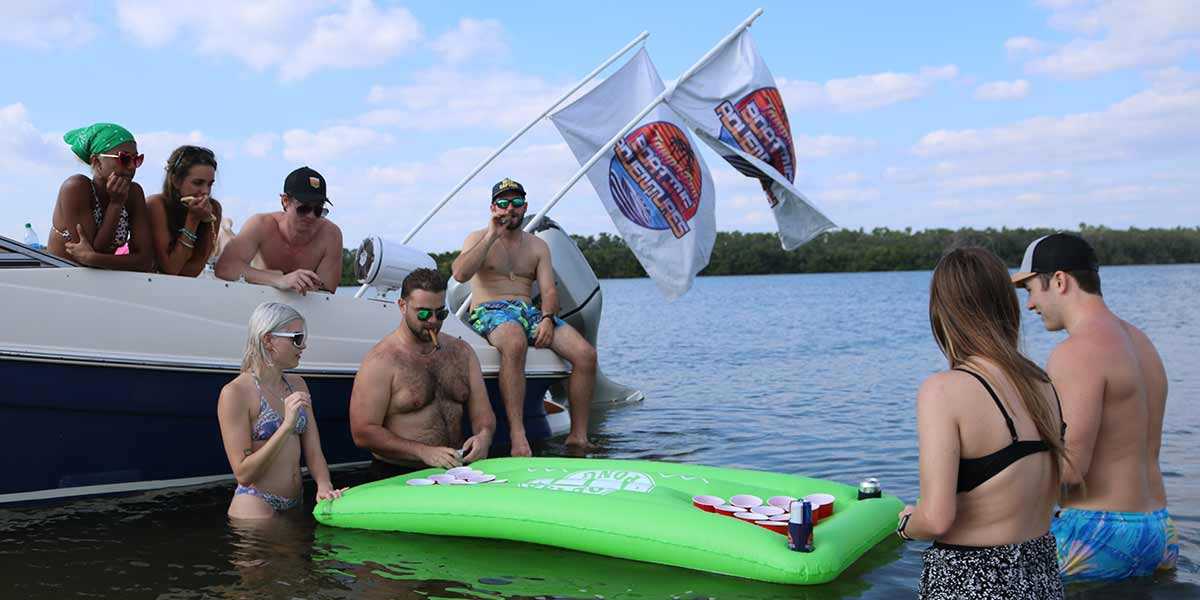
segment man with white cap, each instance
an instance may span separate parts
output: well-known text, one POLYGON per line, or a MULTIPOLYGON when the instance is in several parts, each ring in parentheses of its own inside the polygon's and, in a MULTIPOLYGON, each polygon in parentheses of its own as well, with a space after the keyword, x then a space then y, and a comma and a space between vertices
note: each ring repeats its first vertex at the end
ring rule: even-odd
POLYGON ((1027 307, 1040 315, 1048 331, 1068 330, 1069 337, 1053 350, 1046 369, 1060 394, 1066 433, 1067 464, 1063 465, 1063 479, 1070 487, 1051 526, 1058 546, 1060 568, 1064 581, 1115 580, 1144 575, 1173 567, 1178 554, 1178 537, 1166 511, 1167 502, 1159 461, 1167 384, 1164 366, 1153 344, 1142 331, 1116 316, 1106 305, 1101 293, 1098 259, 1090 244, 1076 235, 1057 233, 1037 239, 1029 245, 1012 283, 1028 292, 1027 307))

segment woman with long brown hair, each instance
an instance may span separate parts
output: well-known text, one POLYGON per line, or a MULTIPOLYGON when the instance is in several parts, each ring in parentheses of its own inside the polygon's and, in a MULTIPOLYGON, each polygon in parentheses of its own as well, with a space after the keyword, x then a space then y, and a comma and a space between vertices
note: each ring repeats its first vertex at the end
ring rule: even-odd
POLYGON ((983 248, 961 248, 944 255, 934 271, 930 288, 929 314, 933 336, 949 363, 949 370, 931 375, 922 385, 917 396, 917 424, 919 439, 920 501, 901 512, 897 533, 904 539, 934 539, 934 545, 926 551, 920 587, 921 598, 1063 598, 1054 538, 1049 531, 1052 512, 1059 497, 1064 430, 1056 393, 1046 373, 1019 351, 1020 306, 1003 262, 983 248))
POLYGON ((221 219, 221 205, 210 196, 215 180, 217 165, 214 153, 207 148, 185 145, 174 150, 166 162, 162 192, 146 199, 153 245, 158 272, 193 277, 202 272, 208 259, 216 250, 219 224, 221 219))

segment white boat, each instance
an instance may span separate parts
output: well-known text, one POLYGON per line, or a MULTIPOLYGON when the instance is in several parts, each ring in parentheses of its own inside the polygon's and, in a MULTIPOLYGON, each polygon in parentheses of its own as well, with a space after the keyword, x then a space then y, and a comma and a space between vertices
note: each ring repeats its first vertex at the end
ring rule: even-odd
MULTIPOLYGON (((0 504, 181 486, 231 478, 214 412, 220 388, 238 373, 249 314, 262 301, 287 302, 305 316, 311 342, 296 373, 303 375, 311 389, 327 460, 335 466, 369 461, 369 454, 353 446, 346 417, 353 378, 366 351, 401 322, 394 301, 320 293, 302 296, 264 286, 213 279, 99 270, 79 266, 0 236, 0 383, 0 417, 8 431, 0 440, 0 462, 7 477, 0 479, 0 504)), ((573 242, 550 221, 538 234, 552 244, 564 317, 594 343, 602 299, 597 280, 573 242)), ((547 349, 530 349, 527 359, 526 430, 533 440, 564 434, 570 425, 560 392, 570 366, 547 349)), ((507 445, 507 429, 496 383, 499 353, 460 320, 449 319, 442 333, 463 339, 476 351, 499 423, 495 448, 507 445)), ((361 271, 383 287, 395 286, 413 265, 389 259, 379 238, 367 238, 361 271)), ((641 400, 641 393, 599 377, 594 408, 641 400)), ((411 248, 398 254, 413 257, 411 248)))

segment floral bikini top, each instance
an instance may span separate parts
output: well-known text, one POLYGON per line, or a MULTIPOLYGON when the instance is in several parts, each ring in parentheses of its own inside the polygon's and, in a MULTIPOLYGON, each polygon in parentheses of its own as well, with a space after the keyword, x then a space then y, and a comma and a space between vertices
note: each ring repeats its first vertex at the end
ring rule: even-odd
MULTIPOLYGON (((252 428, 252 441, 264 441, 270 438, 284 422, 282 416, 270 406, 260 385, 257 376, 253 376, 255 384, 260 396, 260 413, 252 428)), ((295 424, 295 433, 299 435, 305 433, 307 426, 307 414, 302 409, 295 424)), ((284 377, 283 382, 289 393, 294 390, 284 377)))

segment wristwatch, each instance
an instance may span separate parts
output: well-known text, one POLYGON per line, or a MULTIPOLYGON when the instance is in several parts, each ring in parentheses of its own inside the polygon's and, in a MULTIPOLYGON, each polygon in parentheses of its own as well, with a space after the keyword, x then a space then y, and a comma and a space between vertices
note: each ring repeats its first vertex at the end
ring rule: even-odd
POLYGON ((905 530, 912 513, 909 513, 902 516, 896 529, 896 533, 903 541, 913 541, 913 538, 908 535, 905 530))
POLYGON ((540 317, 542 318, 538 321, 549 319, 552 319, 556 316, 553 314, 544 314, 540 317))

